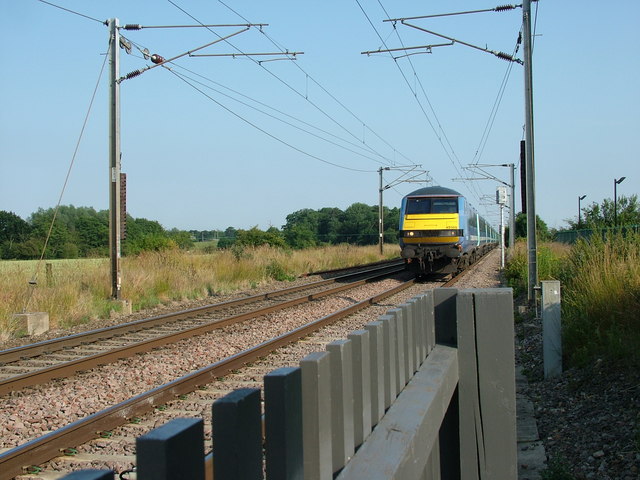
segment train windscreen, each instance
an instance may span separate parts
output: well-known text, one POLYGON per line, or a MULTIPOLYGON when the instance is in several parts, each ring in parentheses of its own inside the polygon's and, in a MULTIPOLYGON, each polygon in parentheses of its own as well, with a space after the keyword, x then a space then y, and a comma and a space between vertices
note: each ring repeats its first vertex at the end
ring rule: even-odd
POLYGON ((458 203, 457 198, 417 197, 412 198, 407 199, 406 215, 419 214, 437 214, 458 213, 458 203))

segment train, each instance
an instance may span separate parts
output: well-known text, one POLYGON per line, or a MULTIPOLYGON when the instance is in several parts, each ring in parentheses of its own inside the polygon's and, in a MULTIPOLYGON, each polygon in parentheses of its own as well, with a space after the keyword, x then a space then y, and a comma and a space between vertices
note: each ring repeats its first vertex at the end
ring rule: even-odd
POLYGON ((497 233, 485 219, 481 217, 468 200, 460 193, 452 189, 439 186, 432 186, 416 190, 403 197, 401 204, 399 227, 399 242, 401 250, 401 257, 405 259, 406 268, 419 276, 434 272, 449 273, 458 273, 497 245, 499 237, 497 233))

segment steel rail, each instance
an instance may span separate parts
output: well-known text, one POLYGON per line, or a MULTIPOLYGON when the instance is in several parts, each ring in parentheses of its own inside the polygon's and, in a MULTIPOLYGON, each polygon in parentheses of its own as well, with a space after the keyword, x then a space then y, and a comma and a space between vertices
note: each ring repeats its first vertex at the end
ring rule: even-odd
POLYGON ((223 327, 304 303, 360 286, 364 284, 396 272, 399 267, 387 267, 381 269, 382 271, 371 277, 342 285, 321 292, 305 295, 278 303, 267 307, 216 320, 180 331, 163 335, 139 342, 65 362, 11 377, 0 381, 0 396, 19 389, 40 384, 53 379, 68 376, 80 371, 111 363, 123 358, 127 358, 142 353, 188 338, 204 334, 223 327))
MULTIPOLYGON (((42 464, 57 457, 66 449, 94 439, 102 432, 108 432, 128 422, 133 418, 141 416, 155 408, 193 391, 279 348, 302 338, 322 327, 367 307, 399 292, 415 284, 413 279, 379 294, 272 339, 161 386, 89 416, 0 454, 0 470, 11 478, 24 473, 25 469, 32 465, 42 464)), ((440 287, 448 287, 453 285, 466 275, 470 268, 466 268, 462 273, 443 283, 440 287)), ((474 263, 474 267, 481 263, 482 259, 474 263)), ((210 454, 204 461, 211 461, 210 454)))
POLYGON ((44 341, 0 351, 0 364, 5 364, 32 357, 84 344, 150 328, 166 323, 184 319, 226 308, 269 299, 307 289, 330 284, 393 267, 398 265, 384 265, 366 270, 306 284, 250 296, 240 299, 211 304, 175 312, 142 319, 127 323, 80 333, 64 337, 44 341))
POLYGON ((151 410, 190 392, 266 355, 274 350, 304 337, 324 326, 365 308, 399 292, 413 285, 416 282, 412 279, 391 289, 364 300, 339 311, 316 320, 298 328, 168 383, 101 411, 74 422, 57 430, 0 454, 0 470, 10 478, 24 473, 24 469, 30 466, 44 463, 58 456, 67 448, 79 445, 95 438, 97 433, 109 431, 128 422, 132 418, 141 416, 151 410))

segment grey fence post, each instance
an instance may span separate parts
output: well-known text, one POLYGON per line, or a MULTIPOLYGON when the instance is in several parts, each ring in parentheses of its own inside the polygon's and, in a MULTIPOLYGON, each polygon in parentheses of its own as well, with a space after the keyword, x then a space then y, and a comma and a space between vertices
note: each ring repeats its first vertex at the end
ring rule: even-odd
POLYGON ((371 322, 364 327, 368 331, 370 336, 370 358, 371 372, 370 376, 371 382, 371 424, 372 428, 377 424, 384 414, 385 394, 385 383, 384 352, 383 327, 380 321, 371 322))
POLYGON ((409 378, 411 378, 418 369, 420 363, 418 357, 418 340, 419 336, 418 329, 418 319, 420 316, 421 311, 419 299, 415 297, 408 301, 408 303, 411 307, 407 331, 407 341, 409 356, 409 378))
POLYGON ((474 308, 474 300, 472 292, 468 291, 459 294, 457 298, 457 319, 460 374, 458 390, 459 394, 459 413, 460 471, 461 479, 466 480, 476 480, 480 478, 479 461, 484 458, 484 448, 483 437, 477 438, 478 432, 482 432, 482 420, 480 414, 480 405, 478 399, 478 373, 474 308))
POLYGON ((411 325, 413 321, 413 304, 409 302, 402 304, 403 316, 401 322, 403 330, 402 333, 402 341, 398 343, 401 344, 403 353, 403 369, 404 375, 401 390, 406 385, 414 373, 413 366, 413 360, 414 352, 410 345, 410 335, 413 336, 413 329, 411 325))
POLYGON ((348 339, 352 342, 353 383, 354 439, 354 443, 355 447, 360 446, 371 430, 372 426, 371 418, 372 402, 371 371, 370 338, 368 330, 356 330, 348 335, 348 339))
POLYGON ((460 360, 460 375, 459 386, 461 455, 465 462, 462 466, 462 479, 491 479, 495 478, 516 480, 517 476, 517 448, 516 425, 513 301, 511 289, 471 290, 460 292, 457 301, 458 329, 458 344, 460 360))
POLYGON ((330 352, 316 352, 309 355, 300 361, 302 380, 303 448, 303 454, 304 476, 305 480, 331 480, 333 476, 332 461, 331 416, 330 352))
POLYGON ((111 470, 83 470, 70 473, 61 478, 60 480, 114 480, 114 472, 111 470))
POLYGON ((264 376, 265 416, 265 444, 266 478, 270 480, 303 480, 302 421, 302 410, 301 369, 297 367, 285 367, 273 371, 264 376))
POLYGON ((383 411, 389 407, 395 398, 397 393, 396 386, 397 363, 395 329, 393 323, 394 317, 388 315, 384 315, 378 318, 382 324, 382 328, 384 351, 384 386, 385 394, 384 407, 383 411))
POLYGON ((354 413, 353 386, 353 370, 350 340, 337 340, 328 344, 326 348, 330 354, 332 414, 331 420, 332 424, 332 442, 333 472, 341 469, 354 454, 354 422, 353 417, 354 413))
POLYGON ((204 428, 202 419, 190 418, 177 418, 159 427, 136 439, 136 453, 137 479, 142 480, 149 480, 204 479, 204 428))
POLYGON ((260 389, 242 388, 234 391, 214 402, 212 408, 212 430, 214 465, 214 476, 216 480, 251 480, 263 478, 262 451, 262 427, 260 401, 260 389))
POLYGON ((458 290, 453 288, 440 288, 433 290, 434 304, 435 330, 435 343, 451 346, 457 346, 456 313, 456 297, 458 290))
POLYGON ((435 307, 434 292, 440 289, 430 290, 424 293, 422 297, 423 301, 423 323, 425 347, 422 355, 421 356, 423 362, 426 357, 436 344, 435 325, 435 307))
POLYGON ((561 329, 561 290, 559 281, 554 280, 552 281, 542 281, 542 314, 543 336, 543 356, 544 374, 545 378, 559 376, 562 372, 562 352, 561 329))
POLYGON ((404 336, 404 325, 406 317, 406 307, 390 309, 387 314, 390 318, 391 329, 395 338, 395 344, 396 372, 395 377, 396 381, 395 386, 395 394, 392 398, 392 402, 395 397, 400 393, 406 384, 405 365, 404 336))
MULTIPOLYGON (((452 480, 459 480, 461 476, 461 436, 460 425, 462 421, 460 417, 461 407, 459 398, 460 380, 459 384, 450 401, 439 431, 438 442, 440 455, 438 459, 433 458, 431 462, 438 462, 441 473, 443 479, 452 480)), ((428 327, 430 331, 430 340, 436 344, 442 344, 452 347, 458 347, 458 327, 459 323, 457 301, 458 289, 443 288, 430 291, 431 296, 432 322, 428 327)), ((464 368, 461 353, 458 348, 459 376, 462 378, 464 368)))
POLYGON ((424 319, 424 300, 422 296, 418 296, 411 300, 414 302, 414 311, 413 332, 412 347, 414 351, 414 367, 416 372, 422 363, 423 359, 423 347, 426 343, 424 340, 425 336, 423 323, 424 319))

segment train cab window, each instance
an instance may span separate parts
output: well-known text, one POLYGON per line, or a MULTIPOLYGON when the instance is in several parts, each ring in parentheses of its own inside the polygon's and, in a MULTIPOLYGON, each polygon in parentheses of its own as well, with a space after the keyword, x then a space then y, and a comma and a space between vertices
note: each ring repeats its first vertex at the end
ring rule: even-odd
POLYGON ((432 201, 432 206, 431 213, 458 213, 458 205, 457 198, 433 198, 432 201))
POLYGON ((449 213, 458 213, 458 203, 457 198, 435 198, 431 197, 425 198, 408 198, 406 210, 406 214, 410 215, 414 214, 449 213))
POLYGON ((431 207, 431 198, 409 198, 407 202, 407 214, 426 214, 430 213, 431 207))

